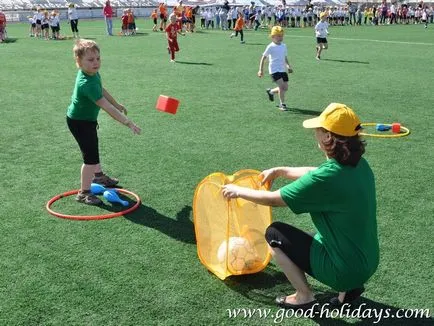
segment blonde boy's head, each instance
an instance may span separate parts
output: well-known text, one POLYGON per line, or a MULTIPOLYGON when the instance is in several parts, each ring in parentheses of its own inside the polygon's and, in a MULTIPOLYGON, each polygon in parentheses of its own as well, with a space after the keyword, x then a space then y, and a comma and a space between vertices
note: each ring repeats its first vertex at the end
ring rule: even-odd
POLYGON ((95 52, 100 52, 100 49, 96 42, 92 41, 93 40, 82 39, 78 39, 75 43, 73 50, 74 57, 77 61, 77 59, 82 59, 84 56, 88 51, 95 52))

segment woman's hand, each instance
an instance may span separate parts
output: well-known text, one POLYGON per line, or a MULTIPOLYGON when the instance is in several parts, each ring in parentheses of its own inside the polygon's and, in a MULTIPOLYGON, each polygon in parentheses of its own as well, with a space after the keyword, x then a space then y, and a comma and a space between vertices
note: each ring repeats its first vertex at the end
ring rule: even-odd
POLYGON ((141 128, 136 125, 136 124, 131 121, 128 121, 126 124, 127 127, 131 129, 134 134, 140 134, 141 132, 141 128))
POLYGON ((126 108, 121 104, 119 104, 117 108, 119 111, 126 115, 128 114, 128 112, 126 108))
POLYGON ((271 184, 269 185, 271 186, 275 178, 276 179, 278 177, 276 168, 273 168, 262 171, 261 174, 260 172, 259 178, 261 181, 261 185, 263 185, 267 183, 271 184))
POLYGON ((229 199, 233 198, 237 198, 239 197, 239 193, 241 189, 242 188, 233 184, 227 184, 222 187, 222 193, 224 197, 229 199))

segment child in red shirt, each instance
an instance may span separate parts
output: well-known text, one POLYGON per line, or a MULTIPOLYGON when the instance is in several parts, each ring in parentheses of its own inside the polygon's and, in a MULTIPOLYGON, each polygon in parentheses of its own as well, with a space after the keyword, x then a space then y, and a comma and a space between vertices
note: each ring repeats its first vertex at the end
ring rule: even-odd
POLYGON ((123 36, 128 35, 128 11, 129 10, 125 9, 123 10, 123 14, 121 18, 122 24, 122 34, 125 35, 123 36))
POLYGON ((6 38, 6 17, 4 13, 0 11, 0 43, 2 43, 6 38))
POLYGON ((178 33, 184 36, 186 35, 180 31, 179 25, 177 21, 176 15, 172 13, 169 17, 170 21, 170 24, 165 28, 166 35, 168 42, 168 49, 169 53, 171 56, 171 62, 175 62, 175 52, 179 52, 179 48, 177 40, 177 35, 178 33))

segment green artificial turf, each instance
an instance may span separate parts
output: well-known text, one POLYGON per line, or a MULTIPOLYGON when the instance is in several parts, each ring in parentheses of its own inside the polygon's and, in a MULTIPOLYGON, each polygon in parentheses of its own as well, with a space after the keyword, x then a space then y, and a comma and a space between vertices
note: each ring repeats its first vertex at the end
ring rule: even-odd
MULTIPOLYGON (((376 176, 381 260, 378 270, 368 283, 361 302, 371 309, 433 309, 433 235, 434 196, 432 171, 434 159, 432 135, 434 93, 432 87, 434 59, 434 34, 432 26, 425 30, 422 26, 330 27, 329 45, 320 62, 315 60, 315 40, 312 28, 286 30, 285 39, 294 73, 290 77, 287 104, 292 110, 281 113, 267 98, 265 88, 272 86, 269 76, 259 79, 256 75, 261 54, 270 41, 266 30, 246 31, 244 46, 227 32, 202 30, 178 39, 181 48, 175 64, 169 62, 164 34, 152 32, 150 22, 139 19, 139 35, 133 37, 105 36, 103 21, 80 21, 81 36, 95 39, 101 47, 103 84, 129 111, 129 117, 143 129, 137 137, 102 111, 99 120, 100 151, 105 172, 121 179, 121 185, 141 196, 142 204, 138 210, 123 217, 99 221, 74 221, 56 218, 46 213, 45 204, 53 196, 79 187, 81 157, 77 146, 66 126, 65 115, 75 81, 76 69, 72 54, 73 40, 47 41, 27 37, 28 24, 8 25, 9 43, 0 44, 0 170, 3 181, 0 196, 0 325, 274 325, 279 319, 270 317, 229 318, 227 310, 237 308, 270 309, 276 318, 275 296, 294 292, 280 270, 273 262, 261 273, 221 281, 206 270, 197 257, 192 216, 192 200, 196 185, 208 174, 219 171, 229 174, 247 168, 260 170, 276 166, 317 165, 324 161, 311 131, 301 128, 302 120, 318 115, 330 102, 342 102, 354 108, 364 122, 388 123, 399 122, 411 130, 409 137, 393 139, 369 138, 366 155, 376 176), (177 115, 171 115, 155 110, 155 103, 160 93, 180 99, 177 115)), ((289 325, 371 325, 375 319, 332 319, 286 318, 281 323, 289 325)), ((77 204, 68 196, 52 207, 67 214, 103 214, 106 210, 77 204)), ((289 222, 310 232, 313 226, 308 215, 296 216, 286 208, 273 209, 273 219, 289 222)), ((433 320, 384 318, 379 325, 429 325, 433 320)), ((309 279, 323 303, 331 293, 328 287, 309 279)), ((62 22, 62 33, 69 35, 69 26, 62 22)), ((278 181, 273 188, 281 187, 285 181, 278 181)))

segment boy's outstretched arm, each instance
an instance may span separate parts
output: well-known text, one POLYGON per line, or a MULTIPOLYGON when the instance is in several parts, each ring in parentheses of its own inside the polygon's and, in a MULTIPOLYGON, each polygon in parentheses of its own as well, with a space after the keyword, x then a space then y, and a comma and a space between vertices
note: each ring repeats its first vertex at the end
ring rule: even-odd
POLYGON ((130 120, 122 113, 117 109, 103 96, 101 99, 95 102, 98 106, 108 113, 112 118, 123 124, 132 130, 134 134, 140 134, 141 130, 141 129, 130 120))
POLYGON ((292 73, 293 71, 292 67, 289 63, 288 58, 287 60, 287 56, 285 56, 285 61, 288 71, 288 73, 292 73))
POLYGON ((104 87, 103 88, 103 96, 118 110, 126 115, 128 113, 126 109, 123 105, 118 103, 104 87))
POLYGON ((263 69, 264 63, 266 59, 266 57, 265 56, 261 56, 261 59, 259 65, 259 70, 257 74, 260 79, 263 75, 263 69))

